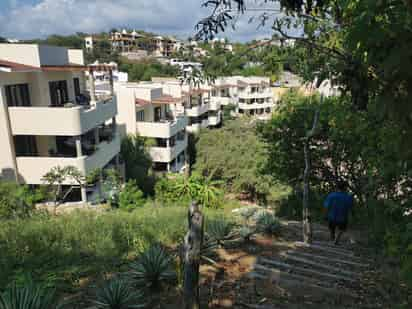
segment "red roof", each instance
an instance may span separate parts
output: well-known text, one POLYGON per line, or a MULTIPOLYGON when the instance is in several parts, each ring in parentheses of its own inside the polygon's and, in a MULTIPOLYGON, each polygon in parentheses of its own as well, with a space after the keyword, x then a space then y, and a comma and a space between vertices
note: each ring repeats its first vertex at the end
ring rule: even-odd
POLYGON ((138 98, 135 99, 135 104, 139 106, 144 106, 152 103, 150 101, 138 98))
POLYGON ((152 99, 152 103, 157 104, 175 104, 181 102, 181 98, 175 98, 169 95, 165 95, 163 96, 162 96, 153 100, 152 99))
POLYGON ((26 65, 22 64, 8 61, 4 60, 0 60, 0 67, 6 68, 7 69, 11 72, 19 72, 36 71, 40 71, 41 69, 42 68, 26 65))
POLYGON ((13 72, 25 72, 29 71, 34 72, 32 71, 38 72, 43 71, 47 72, 48 71, 83 71, 87 70, 87 66, 79 65, 75 64, 61 65, 42 65, 41 67, 37 67, 23 64, 4 60, 0 60, 0 67, 6 68, 8 71, 13 72))
POLYGON ((71 71, 69 72, 76 71, 85 71, 89 68, 87 66, 81 65, 71 64, 67 64, 69 65, 42 65, 41 68, 44 71, 71 71))

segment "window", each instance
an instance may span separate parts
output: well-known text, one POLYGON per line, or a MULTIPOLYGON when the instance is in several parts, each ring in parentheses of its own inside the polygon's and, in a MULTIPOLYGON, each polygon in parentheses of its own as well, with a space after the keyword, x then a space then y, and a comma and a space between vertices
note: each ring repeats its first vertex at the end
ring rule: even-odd
POLYGON ((155 108, 154 109, 154 120, 155 122, 159 122, 161 119, 161 107, 157 107, 155 108))
POLYGON ((14 136, 15 152, 16 156, 37 156, 37 147, 36 143, 35 136, 16 135, 18 136, 14 136))
POLYGON ((137 121, 143 122, 145 120, 144 111, 145 110, 140 110, 142 111, 138 111, 136 115, 137 121))
POLYGON ((8 106, 31 106, 29 91, 29 87, 28 84, 19 84, 15 85, 9 85, 5 86, 6 95, 7 103, 8 106))
POLYGON ((75 95, 76 97, 80 95, 81 94, 80 87, 80 82, 79 78, 74 78, 73 81, 74 85, 74 89, 75 95))
POLYGON ((63 80, 64 81, 55 81, 49 82, 50 97, 51 101, 51 106, 61 106, 68 102, 69 100, 68 96, 67 81, 63 80))

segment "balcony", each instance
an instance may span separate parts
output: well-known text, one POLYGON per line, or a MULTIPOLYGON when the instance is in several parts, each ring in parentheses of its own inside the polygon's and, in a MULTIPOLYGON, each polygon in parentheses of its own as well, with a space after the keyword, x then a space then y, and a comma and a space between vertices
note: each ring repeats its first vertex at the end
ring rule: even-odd
POLYGON ((238 93, 238 97, 240 98, 247 99, 255 99, 268 98, 272 98, 273 96, 273 94, 271 90, 270 89, 260 92, 253 92, 241 91, 238 93))
POLYGON ((204 114, 204 113, 208 112, 209 108, 209 104, 201 104, 203 105, 199 105, 193 106, 186 108, 186 115, 190 117, 198 117, 204 114))
POLYGON ((73 136, 80 135, 92 129, 98 125, 113 117, 117 114, 117 106, 115 97, 99 101, 94 105, 83 106, 70 103, 60 107, 8 107, 10 118, 11 128, 13 135, 39 135, 62 136, 73 136))
POLYGON ((177 140, 175 145, 172 147, 150 147, 149 149, 149 153, 153 161, 154 162, 158 162, 169 163, 176 159, 179 154, 183 151, 186 150, 188 143, 187 138, 186 136, 184 140, 177 140))
POLYGON ((274 103, 272 102, 265 102, 261 103, 250 103, 252 104, 246 103, 239 103, 238 106, 239 109, 247 110, 256 109, 268 108, 272 108, 274 107, 274 103))
MULTIPOLYGON (((88 174, 92 171, 98 168, 102 168, 110 162, 120 151, 120 137, 116 136, 113 140, 100 143, 94 153, 89 156, 75 157, 71 158, 61 157, 16 157, 18 173, 22 181, 29 184, 44 184, 42 177, 54 167, 58 166, 62 167, 69 166, 74 166, 84 175, 88 174)), ((63 183, 69 185, 71 183, 63 183)))
POLYGON ((188 122, 187 117, 183 116, 179 116, 174 120, 166 120, 158 122, 137 122, 136 127, 139 135, 146 137, 157 138, 169 138, 175 135, 179 132, 185 129, 188 122))

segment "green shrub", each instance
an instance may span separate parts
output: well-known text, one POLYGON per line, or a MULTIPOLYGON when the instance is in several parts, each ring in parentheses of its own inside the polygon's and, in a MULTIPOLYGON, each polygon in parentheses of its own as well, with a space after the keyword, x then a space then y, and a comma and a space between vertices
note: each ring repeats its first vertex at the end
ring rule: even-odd
POLYGON ((0 227, 0 289, 22 273, 29 272, 38 280, 57 280, 56 285, 67 284, 71 287, 76 286, 79 278, 100 272, 104 269, 117 269, 121 263, 126 261, 129 256, 154 242, 170 245, 176 243, 182 239, 186 231, 187 221, 186 209, 182 207, 143 207, 134 212, 112 211, 103 214, 82 211, 56 217, 52 216, 37 216, 27 219, 3 221, 0 227))
POLYGON ((123 190, 120 192, 119 197, 119 208, 121 209, 130 211, 143 206, 145 202, 145 200, 143 196, 143 192, 138 188, 135 180, 129 180, 126 184, 123 190))
POLYGON ((8 182, 4 182, 0 181, 0 219, 24 218, 30 216, 30 215, 34 209, 34 204, 44 198, 40 190, 34 191, 30 190, 27 186, 21 185, 14 183, 8 182))
MULTIPOLYGON (((16 278, 22 278, 24 273, 31 273, 36 281, 45 281, 51 286, 67 291, 78 287, 81 279, 86 277, 90 278, 106 270, 113 272, 122 270, 131 258, 154 242, 167 246, 175 245, 181 241, 187 231, 187 204, 183 205, 163 207, 159 205, 154 206, 149 204, 135 211, 129 212, 117 210, 101 213, 86 211, 80 211, 58 216, 34 215, 26 219, 7 220, 0 223, 0 291, 16 278)), ((218 219, 225 215, 226 210, 217 210, 209 208, 203 210, 207 220, 218 219)))
POLYGON ((140 254, 135 262, 130 265, 131 269, 130 274, 133 280, 138 286, 153 289, 158 289, 162 282, 171 280, 176 278, 176 274, 173 268, 173 259, 161 245, 152 245, 140 254))
POLYGON ((190 178, 180 175, 174 175, 173 178, 164 177, 157 182, 155 188, 156 199, 164 203, 174 203, 179 202, 186 205, 192 200, 196 201, 201 205, 205 207, 218 208, 222 205, 223 195, 223 191, 219 188, 220 182, 215 181, 211 181, 197 174, 193 174, 190 178))
POLYGON ((98 309, 125 309, 140 308, 144 307, 143 300, 143 293, 131 288, 129 284, 123 279, 113 278, 105 282, 97 288, 95 296, 91 301, 93 308, 98 309))

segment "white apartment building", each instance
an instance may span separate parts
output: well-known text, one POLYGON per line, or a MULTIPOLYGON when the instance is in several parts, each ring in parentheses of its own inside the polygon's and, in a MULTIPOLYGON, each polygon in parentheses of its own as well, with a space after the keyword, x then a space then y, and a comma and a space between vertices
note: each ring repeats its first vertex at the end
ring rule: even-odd
POLYGON ((230 77, 223 77, 216 80, 213 88, 211 100, 214 101, 218 101, 223 105, 229 105, 231 104, 235 106, 235 115, 250 115, 262 120, 269 119, 275 108, 275 104, 272 91, 270 87, 270 82, 269 78, 263 77, 249 77, 234 76, 230 77))
POLYGON ((181 100, 181 104, 174 107, 170 110, 176 115, 185 114, 188 119, 187 131, 191 133, 199 132, 202 129, 210 127, 215 127, 220 125, 222 120, 222 114, 220 101, 216 100, 211 101, 212 86, 203 84, 197 86, 184 84, 180 81, 171 79, 154 78, 153 81, 161 82, 164 93, 181 100))
MULTIPOLYGON (((170 57, 173 51, 175 51, 181 48, 181 42, 171 37, 156 36, 140 34, 134 30, 130 32, 125 29, 119 32, 115 32, 111 33, 110 41, 113 49, 117 50, 123 53, 134 53, 142 51, 146 51, 148 56, 159 57, 170 57), (143 39, 145 40, 138 40, 143 39)), ((86 48, 90 48, 88 47, 94 45, 86 40, 85 41, 86 48)))
POLYGON ((118 50, 122 52, 130 52, 140 48, 139 44, 138 43, 138 39, 143 37, 144 36, 140 34, 135 31, 129 32, 124 29, 120 32, 115 32, 111 33, 110 42, 111 40, 112 48, 118 50))
MULTIPOLYGON (((120 148, 120 139, 117 133, 116 121, 117 105, 115 96, 95 97, 93 74, 90 74, 89 86, 90 92, 86 94, 86 81, 84 72, 89 69, 84 64, 82 50, 69 50, 65 48, 30 44, 0 44, 0 179, 35 185, 43 185, 43 176, 55 167, 74 166, 85 176, 93 171, 111 166, 117 167, 120 148)), ((85 187, 76 191, 77 196, 84 202, 92 195, 95 188, 85 187)), ((73 185, 65 180, 64 185, 73 185)))
POLYGON ((186 166, 188 140, 186 131, 186 127, 188 123, 187 117, 182 113, 174 114, 171 110, 178 110, 182 103, 180 98, 175 98, 169 95, 164 94, 161 83, 122 83, 116 84, 115 88, 119 104, 119 112, 117 118, 122 134, 134 134, 151 139, 148 143, 149 153, 152 159, 154 171, 163 172, 180 172, 184 170, 186 166))

